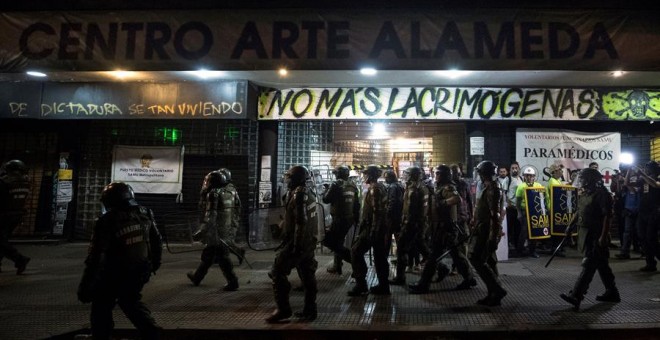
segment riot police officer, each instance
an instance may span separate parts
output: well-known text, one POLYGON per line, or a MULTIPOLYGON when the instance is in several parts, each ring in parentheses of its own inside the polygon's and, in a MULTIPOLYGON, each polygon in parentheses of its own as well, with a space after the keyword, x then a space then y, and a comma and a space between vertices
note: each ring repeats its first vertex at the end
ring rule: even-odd
MULTIPOLYGON (((232 179, 232 175, 230 170, 226 168, 220 168, 218 171, 224 175, 228 184, 224 187, 226 191, 231 193, 235 199, 232 215, 232 226, 235 230, 239 230, 240 226, 240 222, 242 211, 242 206, 240 198, 237 189, 233 183, 232 179)), ((229 240, 226 240, 231 252, 237 257, 240 266, 245 258, 245 249, 237 245, 233 238, 229 240)))
POLYGON ((477 301, 478 304, 489 306, 498 306, 507 293, 502 287, 498 279, 496 250, 502 235, 502 227, 500 219, 500 210, 502 198, 498 183, 494 179, 498 168, 493 162, 485 160, 479 163, 476 168, 483 185, 483 192, 477 201, 474 216, 474 225, 469 258, 472 265, 486 285, 488 292, 486 297, 477 301))
POLYGON ((18 275, 24 272, 28 263, 31 259, 19 253, 9 242, 9 238, 17 226, 20 225, 25 214, 25 204, 30 191, 30 185, 27 174, 27 168, 23 162, 19 160, 11 160, 4 164, 0 170, 0 262, 4 256, 13 261, 18 275))
MULTIPOLYGON (((452 181, 451 168, 445 164, 438 166, 436 173, 436 186, 434 192, 433 204, 430 214, 431 218, 430 233, 430 244, 431 252, 422 272, 420 280, 415 284, 409 286, 410 292, 414 294, 428 293, 429 285, 436 269, 435 264, 444 251, 449 250, 453 261, 463 278, 463 282, 456 287, 457 290, 469 289, 477 284, 471 272, 465 252, 465 243, 467 239, 468 232, 464 221, 459 220, 459 208, 462 203, 456 187, 452 181)), ((451 271, 446 265, 440 264, 442 270, 439 274, 443 279, 451 271)))
POLYGON ((207 175, 205 180, 208 187, 205 203, 203 220, 198 230, 194 233, 193 238, 202 240, 206 245, 201 255, 201 261, 196 271, 187 273, 187 276, 194 285, 198 286, 214 263, 218 263, 228 283, 222 289, 226 291, 236 291, 239 286, 237 277, 233 269, 233 265, 229 257, 231 251, 230 247, 234 244, 237 229, 234 223, 235 208, 238 203, 236 191, 227 190, 228 182, 224 173, 220 171, 212 171, 207 175))
POLYGON ((117 303, 145 340, 158 338, 159 329, 150 312, 141 300, 141 291, 145 283, 149 281, 150 274, 157 271, 161 263, 162 241, 151 210, 138 204, 135 199, 132 189, 129 185, 121 182, 112 182, 103 189, 101 201, 106 211, 96 222, 85 263, 86 266, 78 290, 78 299, 85 304, 91 302, 91 327, 93 339, 110 339, 113 327, 112 310, 117 303))
POLYGON ((269 275, 273 282, 273 289, 277 309, 265 320, 269 323, 276 323, 291 317, 292 313, 289 301, 291 286, 287 278, 293 268, 296 268, 300 276, 304 289, 304 307, 302 312, 297 312, 296 316, 303 321, 311 321, 316 319, 317 315, 316 297, 317 291, 317 284, 315 274, 318 264, 315 258, 316 238, 314 234, 317 224, 317 216, 315 195, 311 189, 305 185, 310 176, 309 171, 303 166, 298 165, 290 168, 285 176, 288 178, 288 191, 286 201, 284 219, 282 225, 282 243, 276 256, 269 275))
POLYGON ((384 175, 386 183, 387 206, 386 211, 386 225, 390 235, 388 238, 388 253, 391 246, 392 235, 398 241, 398 239, 401 228, 403 201, 404 188, 398 180, 394 170, 387 170, 384 175))
MULTIPOLYGON (((620 302, 620 295, 615 283, 615 277, 609 265, 609 233, 612 204, 612 197, 603 184, 602 176, 598 170, 591 168, 587 168, 580 171, 578 178, 578 209, 574 219, 578 230, 578 250, 583 253, 582 270, 572 290, 567 294, 561 294, 560 297, 578 309, 581 302, 585 295, 594 275, 597 271, 606 289, 605 293, 596 297, 596 300, 606 302, 620 302)), ((572 232, 571 227, 566 230, 567 234, 572 232)))
POLYGON ((368 293, 386 295, 391 294, 388 280, 389 270, 388 257, 390 233, 385 222, 385 209, 387 205, 386 187, 378 181, 383 171, 376 165, 369 165, 363 172, 364 181, 368 184, 368 189, 363 199, 359 235, 352 247, 352 260, 353 276, 356 282, 354 287, 348 292, 348 296, 362 296, 368 293), (366 278, 367 274, 367 265, 364 256, 373 247, 374 262, 378 284, 368 289, 366 278))
POLYGON ((322 198, 323 202, 331 205, 330 211, 332 218, 332 223, 324 238, 323 244, 334 252, 334 261, 332 266, 327 269, 328 273, 342 274, 342 260, 351 263, 351 254, 349 249, 344 247, 345 237, 359 215, 360 204, 359 201, 359 191, 356 185, 349 180, 349 167, 342 165, 336 168, 333 172, 337 179, 329 186, 322 198))
POLYGON ((404 285, 406 281, 405 272, 405 267, 408 262, 408 257, 416 246, 423 246, 423 236, 424 228, 427 222, 427 218, 429 194, 428 190, 422 180, 422 170, 418 167, 414 166, 408 169, 409 176, 406 189, 404 193, 403 214, 402 226, 397 245, 397 261, 395 277, 390 282, 390 284, 397 285, 404 285))

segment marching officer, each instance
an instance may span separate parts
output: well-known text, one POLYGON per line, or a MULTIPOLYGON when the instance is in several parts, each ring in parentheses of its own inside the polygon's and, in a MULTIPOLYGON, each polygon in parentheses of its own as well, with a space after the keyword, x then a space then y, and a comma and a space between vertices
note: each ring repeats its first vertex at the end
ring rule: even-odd
POLYGON ((201 262, 195 271, 188 272, 187 276, 195 287, 199 285, 213 264, 217 262, 228 283, 222 289, 226 291, 235 291, 239 288, 238 279, 233 269, 233 265, 229 257, 236 234, 237 228, 234 217, 238 203, 238 196, 235 190, 227 190, 228 184, 226 174, 218 170, 209 173, 205 178, 207 187, 204 208, 204 216, 199 228, 193 235, 193 239, 202 240, 206 245, 201 255, 201 262))
POLYGON ((422 180, 422 171, 418 166, 414 166, 408 169, 409 177, 406 189, 404 194, 403 213, 403 220, 397 246, 397 258, 396 273, 394 278, 390 280, 390 284, 397 285, 404 285, 406 281, 405 272, 405 267, 408 262, 408 256, 413 251, 415 246, 423 246, 423 234, 427 217, 429 194, 428 190, 422 180))
POLYGON ((385 211, 387 204, 387 199, 385 186, 377 181, 383 172, 377 165, 369 165, 363 172, 364 179, 368 186, 368 190, 363 199, 359 236, 352 247, 352 260, 353 276, 356 282, 352 290, 348 292, 348 296, 361 296, 369 293, 380 295, 390 295, 390 289, 388 280, 389 272, 389 264, 387 260, 389 248, 389 240, 390 234, 385 222, 385 211), (367 272, 367 266, 364 255, 373 247, 374 262, 378 284, 368 289, 366 278, 367 272))
POLYGON ((96 222, 90 243, 84 271, 77 293, 79 300, 84 303, 91 303, 91 330, 94 339, 110 339, 114 325, 112 313, 115 304, 119 304, 120 308, 139 331, 143 339, 155 339, 159 337, 159 329, 149 310, 141 300, 141 290, 148 281, 151 273, 157 271, 161 263, 162 241, 151 210, 138 204, 135 199, 132 187, 122 182, 112 182, 105 187, 101 195, 101 201, 106 211, 96 222))
POLYGON ((30 258, 19 253, 9 242, 9 238, 17 226, 20 225, 25 214, 25 204, 30 193, 30 185, 27 174, 27 168, 23 162, 19 160, 10 160, 1 167, 0 172, 0 262, 4 256, 13 261, 15 266, 17 275, 22 274, 25 270, 30 258))
POLYGON ((405 190, 401 183, 399 182, 395 173, 392 169, 385 172, 387 202, 386 215, 386 224, 390 234, 388 237, 388 253, 391 246, 391 241, 393 235, 398 242, 399 235, 401 228, 403 201, 403 195, 405 190))
POLYGON ((358 216, 360 207, 359 198, 359 191, 357 187, 349 178, 350 169, 346 166, 342 165, 336 168, 333 172, 337 179, 329 186, 322 199, 324 203, 331 205, 332 224, 326 233, 323 242, 324 245, 334 252, 334 261, 332 266, 326 270, 330 273, 342 275, 342 260, 349 263, 351 262, 351 253, 349 249, 344 246, 346 235, 358 216))
POLYGON ((304 307, 302 312, 297 312, 296 317, 303 321, 314 321, 317 316, 317 307, 316 303, 317 285, 315 274, 318 264, 315 258, 316 238, 314 234, 317 223, 317 216, 315 195, 311 189, 306 186, 306 182, 310 177, 309 171, 303 166, 298 165, 290 168, 285 176, 288 177, 288 191, 286 200, 282 234, 282 243, 276 256, 269 275, 273 282, 273 289, 277 309, 265 320, 269 323, 276 323, 291 317, 292 313, 289 301, 291 286, 287 278, 293 268, 296 268, 301 279, 304 289, 304 307))
MULTIPOLYGON (((436 185, 434 193, 433 206, 430 213, 431 217, 430 244, 431 252, 422 272, 420 280, 415 284, 409 285, 410 293, 417 294, 427 293, 436 268, 435 264, 444 251, 449 250, 453 261, 464 280, 457 286, 456 290, 469 289, 477 284, 471 272, 469 263, 465 253, 465 243, 467 239, 468 232, 464 221, 459 220, 459 207, 462 203, 456 187, 452 181, 451 170, 449 166, 443 164, 438 167, 435 173, 436 177, 436 185)), ((442 264, 441 279, 449 273, 450 269, 442 264)))
MULTIPOLYGON (((587 168, 580 171, 578 178, 578 209, 576 214, 578 233, 578 250, 585 255, 582 261, 582 270, 572 290, 567 294, 561 294, 560 297, 578 309, 597 270, 606 290, 605 293, 596 297, 596 301, 609 302, 620 302, 620 295, 615 283, 615 277, 609 265, 609 234, 612 204, 612 197, 603 184, 602 176, 598 170, 591 168, 587 168)), ((567 228, 566 234, 571 234, 571 228, 567 228)))
POLYGON ((472 265, 486 285, 488 292, 486 297, 477 301, 478 304, 489 306, 499 306, 501 301, 507 294, 499 282, 498 277, 496 250, 502 235, 502 227, 500 217, 500 211, 502 196, 497 181, 493 180, 498 168, 493 162, 485 160, 479 163, 476 168, 484 187, 481 196, 477 201, 474 216, 474 226, 469 259, 472 265))

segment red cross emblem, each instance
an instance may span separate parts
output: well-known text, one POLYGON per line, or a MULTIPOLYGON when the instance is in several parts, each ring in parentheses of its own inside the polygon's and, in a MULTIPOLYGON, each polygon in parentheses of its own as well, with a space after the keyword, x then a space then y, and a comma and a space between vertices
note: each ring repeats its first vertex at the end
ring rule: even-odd
POLYGON ((612 177, 612 175, 610 175, 610 171, 608 169, 603 176, 604 182, 606 184, 610 183, 610 181, 612 177))

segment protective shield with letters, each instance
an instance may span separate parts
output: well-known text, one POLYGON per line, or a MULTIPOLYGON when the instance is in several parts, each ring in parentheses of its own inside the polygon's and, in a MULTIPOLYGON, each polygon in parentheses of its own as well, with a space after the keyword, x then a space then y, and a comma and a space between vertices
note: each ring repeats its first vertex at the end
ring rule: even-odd
POLYGON ((577 211, 577 188, 569 185, 558 185, 552 187, 552 191, 550 192, 551 212, 551 235, 556 236, 564 236, 566 231, 570 224, 574 215, 577 211))
POLYGON ((545 188, 532 187, 530 188, 525 188, 525 193, 526 204, 525 208, 527 217, 527 228, 530 241, 531 240, 545 239, 550 238, 550 227, 549 212, 547 208, 545 196, 546 196, 545 188))

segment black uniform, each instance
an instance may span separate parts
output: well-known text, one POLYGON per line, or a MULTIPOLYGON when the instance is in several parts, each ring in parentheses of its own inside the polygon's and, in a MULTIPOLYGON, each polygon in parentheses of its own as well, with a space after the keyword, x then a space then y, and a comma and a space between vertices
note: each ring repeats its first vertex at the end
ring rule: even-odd
POLYGON ((401 229, 403 206, 403 197, 405 189, 399 181, 394 181, 394 182, 386 184, 387 205, 386 212, 386 224, 390 234, 388 238, 389 243, 387 248, 389 249, 391 245, 392 234, 393 234, 398 244, 398 239, 401 229))
MULTIPOLYGON (((641 179, 638 184, 641 195, 640 198, 640 207, 638 217, 638 224, 640 231, 644 238, 644 249, 646 264, 641 270, 644 271, 652 272, 657 270, 657 260, 660 260, 660 248, 658 244, 658 233, 660 229, 660 188, 656 188, 650 185, 641 179)), ((647 167, 648 176, 656 181, 660 181, 660 173, 655 173, 654 170, 647 167)))
POLYGON ((332 223, 324 238, 323 244, 335 253, 334 258, 334 272, 341 274, 342 260, 349 263, 351 262, 351 254, 349 249, 344 246, 346 236, 349 230, 354 224, 356 219, 359 215, 359 191, 356 185, 349 180, 339 179, 332 183, 326 192, 323 197, 323 202, 327 204, 331 204, 331 209, 332 223))
POLYGON ((11 172, 0 175, 0 262, 4 256, 14 262, 18 274, 22 273, 27 263, 31 259, 20 254, 9 242, 9 238, 17 226, 20 225, 25 214, 25 204, 30 191, 30 185, 27 176, 21 173, 15 172, 11 172))
POLYGON ((92 302, 91 321, 92 334, 95 339, 110 339, 114 325, 112 314, 113 307, 118 304, 127 317, 139 331, 142 338, 153 339, 158 337, 158 327, 149 310, 141 301, 141 289, 149 280, 151 272, 155 272, 160 267, 162 250, 162 240, 154 220, 153 213, 147 208, 135 205, 129 205, 112 209, 97 220, 85 263, 86 267, 78 289, 78 297, 81 302, 92 302))
POLYGON ((375 294, 390 294, 388 278, 389 274, 389 265, 387 260, 389 248, 389 243, 390 233, 385 222, 385 209, 387 205, 387 201, 386 190, 384 184, 377 182, 371 182, 369 186, 368 190, 363 199, 359 235, 352 247, 352 258, 353 276, 356 282, 355 286, 348 294, 354 296, 362 295, 367 292, 367 284, 366 280, 367 272, 367 265, 364 256, 373 246, 373 254, 376 273, 379 282, 377 286, 372 287, 371 292, 375 294))
POLYGON ((424 246, 423 237, 428 221, 427 221, 429 194, 428 189, 421 180, 409 182, 404 193, 403 214, 403 220, 397 246, 397 261, 395 277, 389 283, 400 285, 405 284, 405 267, 408 262, 408 257, 420 246, 424 246))
POLYGON ((236 208, 239 204, 237 193, 233 187, 234 186, 226 185, 220 188, 213 188, 209 189, 205 200, 204 215, 201 227, 197 234, 201 236, 206 246, 201 255, 201 261, 196 271, 189 276, 194 285, 199 285, 207 273, 209 268, 215 263, 218 263, 227 281, 223 289, 227 291, 233 291, 239 288, 238 279, 233 269, 233 265, 230 259, 230 247, 235 247, 234 241, 237 229, 237 225, 235 217, 236 213, 236 208))
POLYGON ((611 218, 612 198, 609 192, 603 186, 582 192, 578 197, 577 225, 578 229, 578 250, 584 254, 582 262, 582 270, 571 292, 567 295, 561 294, 562 298, 572 304, 577 308, 586 293, 593 276, 598 272, 606 290, 605 299, 598 295, 597 300, 614 302, 620 299, 615 283, 615 277, 609 265, 609 234, 605 243, 599 245, 599 240, 603 232, 604 224, 609 228, 609 219, 611 218))
POLYGON ((317 284, 315 274, 318 264, 315 258, 316 238, 314 234, 317 223, 317 216, 315 194, 303 183, 288 192, 283 223, 282 245, 277 253, 269 275, 272 280, 274 295, 277 309, 273 315, 266 320, 270 322, 278 322, 291 316, 292 314, 289 298, 291 286, 287 278, 293 268, 296 268, 301 278, 304 289, 304 310, 298 315, 308 320, 316 319, 316 304, 317 284))

